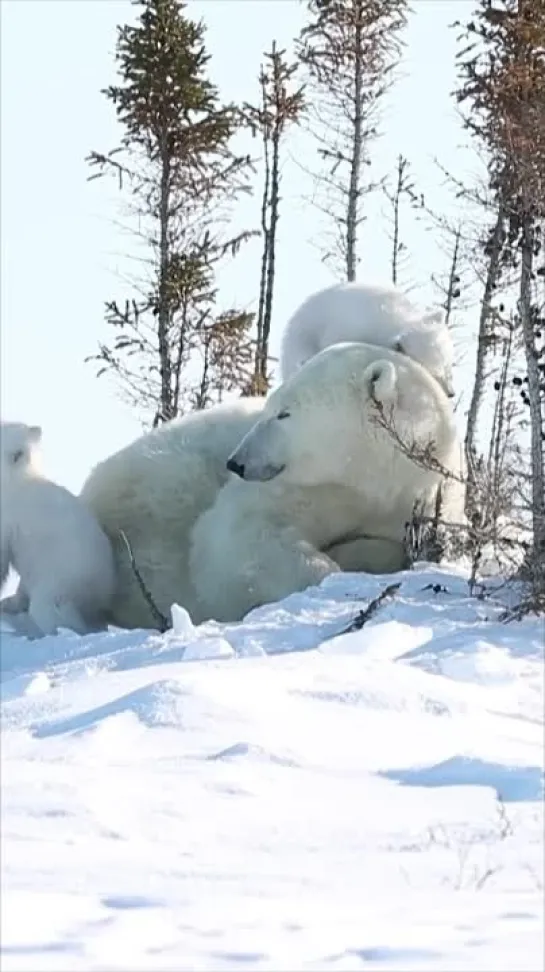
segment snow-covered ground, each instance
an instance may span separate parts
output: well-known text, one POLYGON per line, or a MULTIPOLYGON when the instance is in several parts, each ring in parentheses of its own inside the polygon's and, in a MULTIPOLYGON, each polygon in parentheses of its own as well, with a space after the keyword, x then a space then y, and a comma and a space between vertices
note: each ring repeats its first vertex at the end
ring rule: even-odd
POLYGON ((33 643, 2 633, 2 686, 1 967, 3 971, 135 970, 480 970, 543 970, 543 619, 501 624, 501 598, 471 599, 462 571, 419 568, 396 577, 333 576, 320 587, 253 612, 242 624, 193 628, 180 611, 169 634, 117 631, 85 638, 65 634, 33 643), (396 579, 403 582, 397 598, 383 605, 362 630, 335 637, 382 588, 396 579))

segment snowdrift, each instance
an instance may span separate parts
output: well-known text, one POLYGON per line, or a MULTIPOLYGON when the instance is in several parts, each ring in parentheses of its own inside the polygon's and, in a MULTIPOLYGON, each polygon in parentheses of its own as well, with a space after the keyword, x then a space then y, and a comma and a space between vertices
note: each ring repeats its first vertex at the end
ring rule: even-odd
POLYGON ((82 639, 70 633, 29 643, 2 630, 2 825, 1 966, 10 970, 314 970, 543 970, 543 619, 501 624, 505 591, 483 601, 470 598, 462 571, 420 567, 388 578, 343 574, 280 603, 254 610, 241 624, 192 626, 183 609, 174 609, 174 629, 166 634, 115 630, 82 639), (400 581, 398 596, 384 604, 362 629, 340 635, 386 584, 400 581))

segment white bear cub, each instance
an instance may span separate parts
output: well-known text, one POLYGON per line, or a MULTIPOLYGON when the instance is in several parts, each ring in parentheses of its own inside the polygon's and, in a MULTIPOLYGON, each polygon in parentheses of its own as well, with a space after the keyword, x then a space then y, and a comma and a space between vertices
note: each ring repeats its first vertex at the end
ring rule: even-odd
POLYGON ((345 342, 361 342, 388 348, 404 354, 421 364, 441 384, 448 397, 454 396, 452 377, 453 351, 450 333, 445 323, 443 312, 439 310, 423 314, 395 287, 387 285, 376 285, 360 282, 344 282, 329 287, 313 294, 304 301, 289 320, 282 339, 281 358, 281 380, 286 380, 309 359, 330 345, 345 342))
POLYGON ((8 617, 17 631, 35 637, 55 633, 60 626, 81 634, 104 627, 114 593, 115 579, 113 557, 109 540, 88 508, 68 490, 44 477, 40 468, 41 427, 3 421, 0 425, 0 588, 5 582, 10 565, 18 572, 20 583, 15 594, 0 601, 0 613, 8 617))

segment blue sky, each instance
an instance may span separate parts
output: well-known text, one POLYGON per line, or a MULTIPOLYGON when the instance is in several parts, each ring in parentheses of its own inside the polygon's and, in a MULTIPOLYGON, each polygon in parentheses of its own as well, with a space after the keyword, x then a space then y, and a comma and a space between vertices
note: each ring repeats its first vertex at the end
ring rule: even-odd
MULTIPOLYGON (((43 425, 46 468, 50 476, 77 492, 93 464, 141 433, 138 417, 119 399, 112 383, 95 377, 94 366, 83 361, 109 333, 102 316, 104 299, 126 296, 131 240, 119 227, 121 201, 114 182, 87 182, 86 156, 92 149, 108 151, 120 138, 112 108, 100 91, 114 80, 115 26, 134 18, 134 8, 124 0, 1 0, 1 417, 43 425)), ((431 203, 454 216, 456 211, 432 158, 436 157, 462 177, 478 167, 459 123, 451 94, 455 84, 455 31, 447 28, 455 19, 468 20, 474 6, 472 0, 413 0, 400 78, 382 113, 382 137, 373 150, 375 173, 393 172, 398 152, 410 158, 416 183, 431 203)), ((207 22, 211 74, 226 100, 257 99, 257 79, 262 53, 274 40, 287 49, 303 22, 305 7, 296 0, 193 0, 188 11, 207 22)), ((320 215, 305 200, 311 190, 308 179, 292 157, 309 148, 298 143, 284 163, 283 206, 279 230, 276 299, 271 349, 277 350, 284 321, 309 293, 333 281, 313 243, 320 234, 320 215)), ((414 296, 429 304, 436 296, 430 282, 431 272, 447 272, 447 261, 434 235, 407 217, 405 238, 411 257, 405 269, 405 284, 414 284, 414 296)), ((371 199, 362 239, 362 276, 387 279, 390 254, 384 198, 371 199)), ((221 275, 221 297, 226 305, 255 306, 260 243, 244 251, 221 275)), ((256 194, 238 214, 247 225, 257 226, 260 184, 256 181, 256 194)), ((472 358, 466 350, 458 384, 466 385, 472 358)), ((303 162, 311 167, 314 159, 307 154, 303 162)))

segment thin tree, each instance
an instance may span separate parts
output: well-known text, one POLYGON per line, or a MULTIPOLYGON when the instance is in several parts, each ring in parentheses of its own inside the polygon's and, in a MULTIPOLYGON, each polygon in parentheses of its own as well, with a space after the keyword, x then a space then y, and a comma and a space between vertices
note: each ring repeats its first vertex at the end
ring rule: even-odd
POLYGON ((477 441, 480 414, 483 402, 486 378, 486 366, 489 352, 494 342, 494 327, 493 299, 500 282, 502 269, 501 256, 504 237, 504 208, 500 197, 498 204, 495 224, 484 246, 487 262, 483 292, 480 304, 474 379, 467 418, 464 443, 467 468, 466 510, 470 516, 476 500, 476 482, 475 477, 478 452, 477 441))
POLYGON ((350 282, 355 280, 359 261, 358 232, 364 218, 363 203, 365 195, 377 187, 363 175, 371 161, 370 154, 371 143, 378 133, 377 125, 380 100, 392 82, 392 71, 401 50, 399 35, 406 22, 408 0, 308 0, 309 23, 302 30, 297 47, 298 54, 307 71, 312 109, 309 127, 318 144, 318 154, 324 166, 316 175, 317 185, 324 190, 325 201, 318 204, 333 225, 334 249, 326 255, 350 282))
MULTIPOLYGON (((217 265, 227 253, 234 253, 249 234, 225 235, 224 228, 233 202, 247 187, 249 157, 235 153, 230 146, 241 124, 236 105, 221 105, 217 89, 208 78, 204 25, 185 16, 185 0, 132 0, 139 11, 138 22, 118 27, 115 59, 119 81, 103 92, 113 105, 123 132, 120 145, 106 155, 92 151, 87 161, 97 170, 94 177, 114 172, 119 178, 121 188, 129 184, 134 236, 143 242, 148 273, 132 283, 133 295, 122 304, 113 300, 106 303, 106 315, 115 333, 111 344, 103 344, 94 359, 101 363, 100 372, 112 372, 130 401, 149 415, 155 425, 172 418, 185 408, 193 393, 186 380, 186 369, 214 319, 217 292, 214 282, 217 265)), ((246 328, 229 332, 239 334, 243 345, 251 339, 246 328)))
POLYGON ((292 125, 297 124, 305 107, 304 96, 304 85, 297 83, 298 62, 290 63, 285 58, 286 50, 278 50, 274 40, 271 49, 265 53, 265 63, 261 66, 259 78, 261 97, 258 108, 246 102, 243 108, 243 115, 252 132, 261 136, 263 151, 263 185, 261 209, 261 227, 263 239, 257 320, 257 334, 251 392, 255 394, 265 394, 269 385, 269 343, 273 310, 276 257, 277 231, 280 216, 281 148, 285 136, 292 125))
POLYGON ((519 268, 518 325, 524 351, 527 374, 527 397, 530 416, 530 434, 533 548, 534 577, 542 596, 545 592, 545 473, 543 465, 543 451, 545 398, 540 387, 539 356, 536 321, 539 311, 534 290, 535 277, 543 258, 543 226, 545 219, 545 0, 499 0, 494 8, 489 0, 480 0, 475 16, 467 28, 469 46, 464 53, 462 65, 467 80, 458 98, 471 104, 473 117, 471 128, 489 149, 491 186, 505 205, 507 230, 503 250, 509 262, 519 268))
POLYGON ((453 244, 452 255, 448 277, 448 282, 445 295, 444 310, 445 308, 445 323, 448 328, 451 324, 454 305, 461 294, 460 284, 461 284, 460 270, 459 266, 460 262, 461 230, 459 225, 455 231, 453 244))
POLYGON ((402 255, 406 249, 406 245, 401 238, 401 213, 403 197, 408 196, 412 200, 415 193, 414 185, 410 176, 408 159, 400 154, 397 160, 395 179, 393 191, 385 184, 383 188, 384 193, 391 207, 391 215, 392 231, 391 240, 392 244, 391 265, 391 279, 394 286, 398 285, 402 255))

